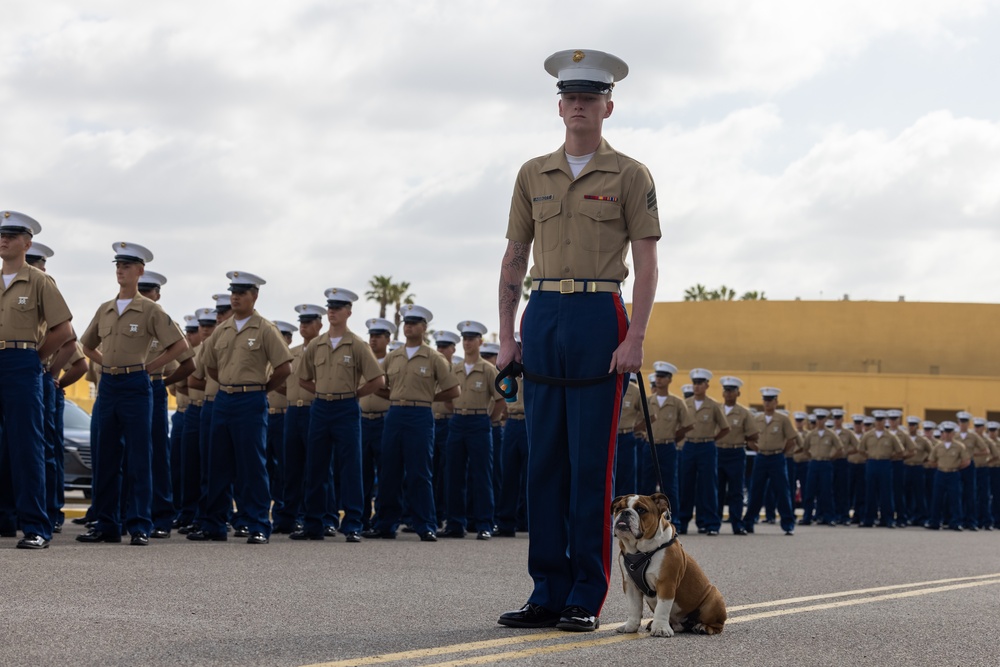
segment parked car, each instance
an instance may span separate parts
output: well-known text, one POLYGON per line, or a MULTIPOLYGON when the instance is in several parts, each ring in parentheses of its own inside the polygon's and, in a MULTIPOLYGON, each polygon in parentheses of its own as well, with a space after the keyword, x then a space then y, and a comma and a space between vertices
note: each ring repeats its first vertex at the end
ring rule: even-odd
POLYGON ((90 498, 92 485, 91 446, 91 416, 70 400, 66 400, 64 412, 64 470, 65 480, 64 485, 66 490, 82 490, 86 498, 90 498))

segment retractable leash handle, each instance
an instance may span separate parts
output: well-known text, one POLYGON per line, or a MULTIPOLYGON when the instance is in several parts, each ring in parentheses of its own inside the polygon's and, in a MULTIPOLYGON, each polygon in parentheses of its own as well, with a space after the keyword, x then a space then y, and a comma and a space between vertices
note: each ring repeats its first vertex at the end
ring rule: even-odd
POLYGON ((516 377, 523 375, 523 365, 516 361, 511 361, 508 365, 501 369, 495 381, 495 386, 498 392, 508 402, 515 402, 519 387, 516 377))
POLYGON ((648 436, 648 443, 651 451, 651 455, 655 473, 655 477, 661 493, 665 493, 665 489, 661 475, 659 462, 654 440, 652 427, 645 387, 640 376, 637 385, 639 386, 643 413, 648 436))

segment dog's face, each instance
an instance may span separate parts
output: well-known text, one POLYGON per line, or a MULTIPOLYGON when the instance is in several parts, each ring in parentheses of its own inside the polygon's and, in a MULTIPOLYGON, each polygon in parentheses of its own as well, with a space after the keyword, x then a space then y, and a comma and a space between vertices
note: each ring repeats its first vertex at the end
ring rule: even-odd
POLYGON ((659 530, 662 518, 665 523, 670 521, 670 507, 666 496, 659 492, 651 496, 631 495, 618 497, 613 500, 611 509, 614 519, 614 532, 618 538, 629 542, 634 541, 653 538, 659 530))

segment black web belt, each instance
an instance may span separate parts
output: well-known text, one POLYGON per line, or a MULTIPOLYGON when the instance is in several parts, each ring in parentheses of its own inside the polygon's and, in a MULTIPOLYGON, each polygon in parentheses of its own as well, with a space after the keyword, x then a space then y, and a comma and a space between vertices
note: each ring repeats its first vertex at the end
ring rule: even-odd
POLYGON ((667 542, 661 545, 651 552, 637 552, 633 554, 622 553, 626 566, 625 570, 636 586, 646 597, 656 597, 656 592, 647 582, 645 576, 647 572, 654 554, 674 544, 677 540, 677 533, 675 532, 672 538, 667 542))

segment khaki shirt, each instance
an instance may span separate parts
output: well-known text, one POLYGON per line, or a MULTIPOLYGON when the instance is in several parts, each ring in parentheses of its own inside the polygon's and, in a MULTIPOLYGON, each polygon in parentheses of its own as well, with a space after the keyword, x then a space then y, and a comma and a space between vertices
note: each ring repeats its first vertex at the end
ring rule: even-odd
POLYGON ((217 369, 219 385, 266 385, 271 369, 291 361, 292 356, 284 339, 273 323, 263 318, 254 311, 240 332, 236 330, 235 316, 228 319, 216 328, 210 338, 203 345, 202 359, 206 369, 217 369))
POLYGON ((533 279, 589 279, 623 281, 628 274, 625 258, 631 241, 661 236, 654 183, 647 168, 640 163, 614 150, 603 138, 593 157, 575 179, 565 156, 565 145, 552 153, 528 161, 520 168, 514 188, 506 237, 514 242, 533 243, 533 266, 529 272, 533 279))
MULTIPOLYGON (((991 460, 987 465, 990 467, 1000 467, 1000 442, 993 438, 987 435, 985 440, 991 451, 991 460)), ((994 490, 994 495, 1000 494, 1000 489, 994 490)))
POLYGON ((805 437, 803 447, 809 455, 810 460, 821 461, 832 461, 836 453, 843 451, 843 446, 835 430, 824 428, 822 431, 819 429, 812 431, 805 437))
POLYGON ((857 437, 852 430, 842 428, 839 431, 835 430, 842 445, 841 455, 834 455, 834 460, 847 457, 850 462, 851 452, 855 452, 859 442, 857 437))
MULTIPOLYGON (((449 419, 453 414, 454 409, 451 401, 436 401, 432 403, 432 409, 435 419, 449 419)), ((449 360, 453 373, 458 364, 449 360)))
POLYGON ((900 428, 890 432, 900 441, 904 451, 902 453, 898 453, 892 456, 892 460, 904 460, 904 455, 913 451, 914 447, 914 442, 907 432, 900 428))
POLYGON ((960 442, 965 445, 977 467, 985 465, 988 458, 990 450, 983 437, 974 431, 969 431, 964 434, 960 432, 955 432, 953 442, 960 442))
POLYGON ((300 344, 290 348, 293 359, 289 378, 286 384, 286 398, 288 406, 303 407, 310 405, 315 398, 315 394, 302 387, 299 381, 302 356, 304 345, 300 344))
POLYGON ((90 349, 96 349, 100 344, 104 367, 120 367, 145 365, 152 339, 157 339, 164 350, 183 338, 183 333, 160 306, 151 300, 137 294, 119 316, 116 298, 101 304, 87 329, 80 338, 81 344, 90 349))
MULTIPOLYGON (((731 409, 726 418, 730 431, 716 444, 720 446, 730 445, 740 447, 745 446, 747 439, 759 433, 759 429, 751 413, 743 406, 737 403, 731 409)), ((722 409, 725 414, 726 407, 724 404, 722 409)))
MULTIPOLYGON (((181 363, 194 357, 196 350, 189 347, 181 353, 159 371, 158 374, 168 375, 178 368, 181 363)), ((157 338, 153 338, 150 342, 146 360, 147 364, 151 362, 161 354, 165 349, 157 338)), ((175 320, 173 323, 182 337, 184 337, 184 333, 175 320)))
POLYGON ((175 399, 177 408, 177 412, 181 413, 185 412, 187 408, 190 404, 191 400, 188 396, 179 392, 175 395, 175 399))
POLYGON ((675 441, 677 431, 683 428, 693 426, 694 420, 693 414, 689 410, 684 400, 672 395, 667 396, 661 407, 657 395, 648 396, 647 402, 652 422, 653 436, 654 443, 659 444, 675 441))
POLYGON ((301 380, 316 380, 316 394, 341 394, 356 393, 359 387, 367 381, 382 376, 382 370, 368 342, 347 329, 334 348, 327 332, 310 342, 303 352, 298 371, 301 380))
MULTIPOLYGON (((390 405, 389 400, 379 396, 374 392, 359 399, 361 409, 363 414, 377 414, 384 413, 389 409, 390 405)), ((384 368, 385 356, 381 359, 376 359, 379 365, 382 373, 384 376, 384 368)))
MULTIPOLYGON (((203 342, 198 349, 196 357, 196 369, 192 374, 192 376, 204 381, 206 383, 205 390, 196 392, 205 400, 214 400, 219 390, 219 383, 208 374, 205 369, 204 354, 208 343, 214 335, 215 331, 213 331, 209 338, 203 342)), ((192 400, 196 397, 192 395, 192 400)))
POLYGON ((918 434, 913 440, 914 447, 912 456, 905 460, 905 464, 911 466, 924 466, 926 463, 933 445, 931 441, 924 436, 918 434))
POLYGON ((464 363, 454 364, 453 369, 453 374, 461 389, 460 396, 453 401, 454 410, 492 410, 492 399, 503 399, 496 390, 494 383, 499 372, 494 365, 481 359, 473 365, 472 371, 466 375, 464 363))
POLYGON ((392 401, 413 401, 431 403, 435 394, 458 386, 458 380, 451 370, 449 362, 443 355, 426 345, 421 345, 411 358, 407 358, 406 347, 401 347, 387 355, 384 365, 392 401))
POLYGON ((685 400, 686 406, 692 414, 694 425, 693 429, 685 436, 688 441, 714 439, 718 432, 730 427, 720 404, 710 398, 705 397, 700 408, 695 408, 695 397, 693 396, 685 400))
POLYGON ((644 423, 644 418, 642 409, 640 391, 638 385, 633 382, 628 382, 624 397, 622 399, 621 409, 618 426, 618 432, 632 432, 636 426, 644 423))
POLYGON ((959 470, 962 464, 971 460, 971 456, 966 447, 955 439, 947 449, 944 442, 939 442, 934 445, 929 454, 928 463, 936 464, 937 469, 943 472, 953 472, 959 470))
POLYGON ((894 453, 899 454, 904 451, 903 446, 893 433, 887 430, 882 431, 880 437, 875 430, 871 430, 862 437, 859 444, 859 450, 867 454, 868 460, 887 460, 891 459, 894 453))
POLYGON ((760 413, 753 419, 760 435, 757 444, 759 451, 763 453, 770 453, 784 450, 788 441, 793 438, 797 438, 797 432, 791 420, 785 415, 778 413, 773 414, 769 423, 766 414, 760 413))
POLYGON ((796 436, 798 441, 793 451, 793 458, 796 463, 806 462, 810 459, 808 452, 804 447, 805 440, 807 436, 811 431, 807 430, 800 431, 796 430, 796 436))
MULTIPOLYGON (((854 439, 854 452, 848 455, 848 459, 849 463, 862 464, 867 461, 867 454, 859 450, 860 439, 857 433, 852 430, 850 432, 854 439)), ((848 432, 846 428, 844 432, 848 432)))
POLYGON ((69 308, 55 284, 45 273, 29 265, 25 264, 17 273, 8 287, 4 288, 4 282, 0 279, 0 341, 26 341, 39 345, 47 331, 72 318, 69 308))

